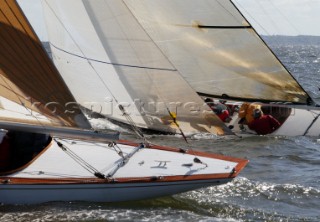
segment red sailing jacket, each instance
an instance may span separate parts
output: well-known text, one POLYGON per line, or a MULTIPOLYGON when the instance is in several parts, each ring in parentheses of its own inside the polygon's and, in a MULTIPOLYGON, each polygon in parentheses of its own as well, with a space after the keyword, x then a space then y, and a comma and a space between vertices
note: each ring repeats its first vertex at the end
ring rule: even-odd
POLYGON ((249 124, 248 125, 250 129, 255 131, 260 135, 264 135, 269 134, 273 132, 280 127, 281 124, 279 123, 280 122, 270 115, 264 115, 259 118, 255 119, 249 124))

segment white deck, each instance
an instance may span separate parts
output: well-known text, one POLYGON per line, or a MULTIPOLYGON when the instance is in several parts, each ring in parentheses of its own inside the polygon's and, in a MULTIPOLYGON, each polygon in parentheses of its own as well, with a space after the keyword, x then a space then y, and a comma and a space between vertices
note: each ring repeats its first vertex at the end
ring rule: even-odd
POLYGON ((147 148, 139 148, 127 145, 118 145, 125 156, 133 154, 124 166, 117 167, 123 160, 112 147, 102 143, 94 143, 70 140, 57 140, 84 160, 88 164, 96 169, 100 173, 106 175, 111 174, 112 178, 119 182, 114 182, 107 180, 98 179, 90 172, 85 169, 78 163, 64 152, 54 140, 49 148, 33 162, 28 167, 17 173, 5 176, 0 184, 0 203, 9 204, 28 204, 41 203, 53 201, 79 201, 112 202, 146 199, 175 194, 205 187, 218 185, 226 183, 232 180, 239 172, 232 174, 235 167, 240 171, 246 163, 245 159, 239 162, 240 166, 237 166, 238 162, 227 161, 211 157, 198 157, 204 164, 194 163, 195 155, 176 152, 147 148), (69 183, 71 178, 76 178, 74 183, 69 183), (194 177, 184 177, 189 175, 194 177), (67 182, 63 182, 65 177, 67 182))
MULTIPOLYGON (((163 176, 192 175, 230 173, 238 163, 211 158, 197 157, 208 166, 193 162, 194 155, 144 148, 142 148, 132 156, 124 166, 119 168, 113 176, 113 178, 138 177, 163 176)), ((52 146, 29 166, 23 170, 10 176, 14 177, 31 178, 68 178, 72 177, 77 178, 91 177, 94 178, 94 175, 85 169, 69 156, 53 141, 52 146)), ((112 172, 118 164, 122 162, 122 158, 110 147, 106 144, 100 143, 94 143, 69 140, 58 140, 92 166, 100 172, 106 175, 112 172)), ((134 147, 118 144, 125 156, 134 151, 134 147)))

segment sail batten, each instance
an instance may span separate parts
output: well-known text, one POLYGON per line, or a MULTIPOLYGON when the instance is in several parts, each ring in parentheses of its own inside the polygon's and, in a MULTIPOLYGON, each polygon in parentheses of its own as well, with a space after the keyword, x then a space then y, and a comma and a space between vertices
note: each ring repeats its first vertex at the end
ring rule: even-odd
POLYGON ((197 92, 209 95, 226 95, 231 98, 258 99, 289 102, 306 104, 309 98, 307 94, 265 44, 231 1, 222 0, 212 1, 201 0, 197 1, 191 0, 180 1, 176 0, 142 0, 138 3, 133 0, 125 0, 126 5, 144 29, 179 72, 197 92))
POLYGON ((252 29, 252 26, 219 26, 203 25, 198 25, 199 28, 208 29, 252 29))

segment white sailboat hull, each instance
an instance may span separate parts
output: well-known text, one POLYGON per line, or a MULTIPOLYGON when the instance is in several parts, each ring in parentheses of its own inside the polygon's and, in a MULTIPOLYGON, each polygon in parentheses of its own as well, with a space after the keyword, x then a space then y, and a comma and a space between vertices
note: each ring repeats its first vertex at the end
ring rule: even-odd
MULTIPOLYGON (((278 111, 267 113, 273 116, 280 121, 281 125, 279 128, 269 135, 280 136, 320 136, 320 107, 314 107, 294 105, 271 105, 263 104, 263 107, 274 107, 278 111), (281 112, 286 114, 281 116, 281 112), (281 122, 280 119, 284 119, 281 122)), ((244 124, 245 130, 241 130, 238 123, 240 119, 236 111, 232 116, 232 121, 228 125, 234 126, 233 132, 239 135, 253 135, 257 133, 249 129, 247 125, 244 124)), ((231 102, 227 104, 237 105, 241 105, 241 103, 235 102, 233 103, 231 102)))
POLYGON ((272 133, 274 135, 298 136, 320 136, 320 110, 306 109, 294 109, 291 114, 288 118, 282 125, 279 129, 272 133))
POLYGON ((9 204, 34 204, 55 201, 80 201, 103 202, 115 202, 137 200, 166 196, 201 188, 227 183, 238 175, 248 161, 240 159, 213 154, 154 145, 143 145, 121 140, 118 144, 69 139, 61 139, 55 138, 44 150, 26 164, 16 169, 12 169, 6 172, 0 172, 0 203, 9 204), (199 161, 195 161, 195 156, 199 161))
POLYGON ((0 185, 0 202, 6 204, 33 204, 57 201, 77 201, 100 202, 117 202, 147 199, 176 194, 200 188, 222 184, 229 182, 232 179, 214 179, 210 180, 188 181, 166 182, 142 183, 116 184, 86 184, 54 185, 0 185))

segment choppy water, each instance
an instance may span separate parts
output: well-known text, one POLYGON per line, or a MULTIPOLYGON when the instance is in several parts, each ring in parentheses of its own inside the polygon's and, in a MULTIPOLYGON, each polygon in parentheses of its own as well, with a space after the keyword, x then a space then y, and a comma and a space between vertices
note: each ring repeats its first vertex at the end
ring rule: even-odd
MULTIPOLYGON (((198 136, 190 140, 191 147, 196 147, 200 150, 250 159, 250 163, 234 181, 228 184, 217 187, 212 187, 164 198, 145 201, 139 201, 116 204, 84 203, 50 203, 32 206, 0 206, 0 221, 204 221, 311 221, 320 222, 320 138, 300 137, 289 138, 285 137, 272 137, 254 136, 241 139, 220 139, 202 136, 198 136)), ((320 82, 320 45, 304 43, 304 44, 289 43, 285 45, 272 42, 271 46, 306 90, 316 97, 320 96, 319 90, 320 82)), ((182 139, 176 136, 149 136, 149 140, 155 143, 166 145, 181 147, 187 146, 182 139)), ((131 135, 122 135, 126 139, 136 139, 131 135)))
POLYGON ((268 44, 273 50, 287 68, 306 91, 314 98, 320 98, 320 37, 308 37, 304 36, 296 37, 276 37, 278 36, 270 37, 264 37, 264 38, 268 44))

